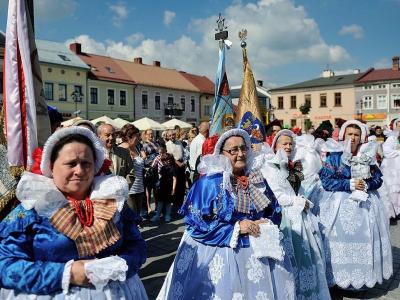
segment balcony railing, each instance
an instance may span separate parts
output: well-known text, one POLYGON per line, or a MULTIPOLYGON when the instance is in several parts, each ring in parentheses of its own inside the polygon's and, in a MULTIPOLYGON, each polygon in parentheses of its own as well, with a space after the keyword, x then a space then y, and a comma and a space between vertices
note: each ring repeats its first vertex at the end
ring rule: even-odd
POLYGON ((178 108, 165 108, 164 111, 165 115, 178 116, 182 116, 183 110, 178 108))

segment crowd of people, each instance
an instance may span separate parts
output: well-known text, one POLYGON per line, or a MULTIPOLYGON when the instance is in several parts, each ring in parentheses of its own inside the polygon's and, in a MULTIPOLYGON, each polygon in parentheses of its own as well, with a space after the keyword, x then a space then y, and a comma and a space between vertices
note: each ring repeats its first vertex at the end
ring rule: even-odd
POLYGON ((248 133, 240 128, 227 127, 217 134, 209 137, 209 121, 187 129, 177 128, 163 132, 158 138, 151 128, 141 131, 129 122, 118 131, 114 126, 104 123, 93 124, 84 119, 67 128, 52 128, 54 132, 43 148, 34 151, 34 166, 19 179, 17 197, 20 203, 0 224, 0 299, 13 299, 148 299, 137 272, 146 259, 146 244, 140 233, 141 220, 170 222, 174 215, 182 215, 186 227, 175 258, 157 299, 330 299, 330 287, 359 291, 371 288, 394 274, 390 232, 390 219, 400 216, 400 137, 400 118, 383 132, 380 127, 370 128, 358 120, 340 120, 335 127, 327 121, 306 133, 296 130, 283 129, 277 119, 266 126, 267 142, 254 146, 248 133))

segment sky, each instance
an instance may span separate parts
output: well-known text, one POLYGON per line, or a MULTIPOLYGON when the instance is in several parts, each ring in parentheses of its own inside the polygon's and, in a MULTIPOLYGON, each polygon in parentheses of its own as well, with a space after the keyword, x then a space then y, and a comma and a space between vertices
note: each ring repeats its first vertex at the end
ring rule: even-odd
MULTIPOLYGON (((132 61, 136 57, 142 57, 143 63, 151 65, 153 61, 160 61, 162 67, 173 69, 207 77, 215 82, 219 51, 215 37, 218 15, 222 13, 229 35, 229 39, 233 44, 226 54, 226 70, 230 86, 240 85, 243 78, 243 61, 238 32, 242 29, 247 29, 247 55, 256 80, 262 80, 265 87, 275 88, 314 79, 322 76, 323 71, 329 69, 337 75, 352 74, 356 68, 363 72, 372 67, 376 69, 391 68, 392 56, 400 56, 399 14, 400 0, 264 0, 256 1, 222 0, 114 1, 92 0, 34 0, 36 38, 69 44, 76 42, 82 43, 82 51, 132 61)), ((0 30, 6 31, 8 0, 0 0, 0 30)))

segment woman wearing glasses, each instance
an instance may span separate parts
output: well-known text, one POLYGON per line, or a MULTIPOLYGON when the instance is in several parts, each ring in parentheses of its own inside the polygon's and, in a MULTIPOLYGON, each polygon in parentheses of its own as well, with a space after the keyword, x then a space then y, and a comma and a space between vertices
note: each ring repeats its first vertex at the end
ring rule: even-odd
POLYGON ((271 221, 279 222, 275 197, 259 170, 260 166, 254 159, 254 155, 250 147, 250 136, 242 129, 233 129, 222 134, 216 143, 213 154, 204 156, 199 167, 204 176, 195 182, 188 194, 180 211, 186 224, 186 229, 175 259, 157 299, 294 299, 294 281, 289 259, 280 241, 281 234, 278 225, 271 221))
POLYGON ((278 132, 275 137, 272 144, 273 153, 265 154, 261 170, 267 180, 278 200, 279 204, 282 208, 282 221, 280 227, 284 235, 283 241, 286 246, 286 251, 290 258, 296 283, 296 291, 297 299, 330 299, 330 295, 325 274, 325 264, 322 240, 319 230, 317 218, 308 210, 312 204, 309 200, 298 194, 301 182, 304 178, 302 172, 302 167, 299 161, 292 162, 290 159, 295 146, 294 140, 295 136, 292 131, 284 129, 278 132))

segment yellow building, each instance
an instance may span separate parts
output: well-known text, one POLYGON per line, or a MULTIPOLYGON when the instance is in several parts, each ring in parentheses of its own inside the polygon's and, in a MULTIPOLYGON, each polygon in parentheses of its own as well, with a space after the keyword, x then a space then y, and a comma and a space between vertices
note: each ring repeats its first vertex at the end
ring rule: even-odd
POLYGON ((316 129, 321 122, 328 119, 334 127, 338 119, 350 120, 354 119, 355 109, 355 89, 354 80, 360 75, 358 70, 355 70, 354 74, 335 76, 333 72, 328 70, 323 72, 323 77, 300 83, 270 90, 272 96, 271 103, 276 109, 274 111, 274 117, 278 119, 282 124, 286 128, 298 126, 305 130, 309 129, 310 121, 316 129), (300 106, 305 103, 309 103, 311 107, 309 114, 304 115, 299 111, 300 106))
POLYGON ((50 105, 57 107, 58 111, 66 118, 78 115, 84 118, 88 118, 87 74, 90 69, 86 64, 63 44, 61 43, 36 39, 36 44, 38 51, 46 102, 50 105))

